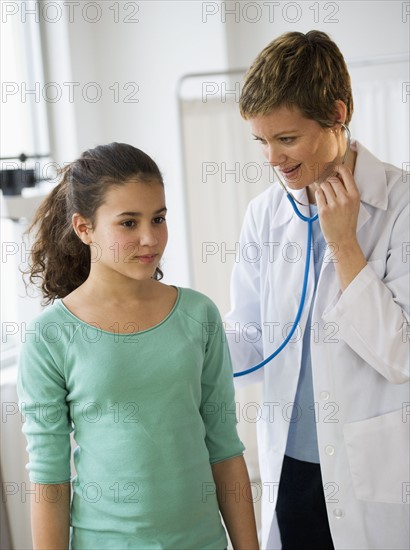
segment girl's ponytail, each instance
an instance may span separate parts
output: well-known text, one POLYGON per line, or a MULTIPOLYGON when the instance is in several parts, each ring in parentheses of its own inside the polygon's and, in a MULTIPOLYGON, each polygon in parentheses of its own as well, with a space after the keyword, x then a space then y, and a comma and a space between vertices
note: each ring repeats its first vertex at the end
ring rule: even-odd
POLYGON ((32 243, 28 273, 30 283, 40 287, 44 298, 43 303, 48 304, 57 298, 66 296, 84 282, 89 274, 90 266, 90 250, 77 236, 72 228, 70 207, 68 209, 70 166, 67 166, 62 173, 62 180, 51 192, 39 207, 27 233, 34 233, 34 242, 32 243))

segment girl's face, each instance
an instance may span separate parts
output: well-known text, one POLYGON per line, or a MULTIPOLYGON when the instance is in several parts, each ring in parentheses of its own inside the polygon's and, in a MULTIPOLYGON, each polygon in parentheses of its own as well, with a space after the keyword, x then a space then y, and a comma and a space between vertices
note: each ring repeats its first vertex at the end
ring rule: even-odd
POLYGON ((318 122, 304 117, 298 108, 283 107, 275 109, 267 115, 261 115, 250 119, 251 131, 254 136, 262 145, 264 154, 270 165, 274 167, 280 172, 280 176, 290 188, 296 190, 304 188, 322 180, 330 171, 331 166, 336 162, 341 162, 346 149, 346 139, 339 123, 331 128, 323 128, 318 122))
POLYGON ((156 180, 142 182, 132 179, 123 184, 109 187, 103 204, 97 209, 94 226, 88 232, 89 243, 91 247, 91 270, 97 271, 99 276, 113 276, 117 279, 123 277, 141 281, 151 279, 158 266, 166 245, 168 236, 165 217, 167 212, 163 185, 156 180))

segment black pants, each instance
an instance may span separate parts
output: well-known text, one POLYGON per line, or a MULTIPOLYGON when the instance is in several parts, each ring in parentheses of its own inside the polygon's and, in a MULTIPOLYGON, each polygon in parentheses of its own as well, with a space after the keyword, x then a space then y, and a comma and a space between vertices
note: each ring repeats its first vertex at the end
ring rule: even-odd
POLYGON ((329 527, 324 496, 320 465, 298 460, 285 456, 279 485, 278 500, 276 508, 277 517, 282 543, 282 550, 334 550, 333 544, 329 527))

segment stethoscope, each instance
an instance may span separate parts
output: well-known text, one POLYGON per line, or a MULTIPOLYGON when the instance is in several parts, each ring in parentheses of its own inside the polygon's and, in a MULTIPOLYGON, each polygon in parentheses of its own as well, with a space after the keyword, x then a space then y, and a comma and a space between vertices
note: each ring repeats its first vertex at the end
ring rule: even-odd
MULTIPOLYGON (((263 367, 272 360, 284 349, 291 339, 297 328, 303 312, 307 290, 309 275, 312 244, 312 228, 313 224, 318 218, 318 214, 308 217, 302 214, 296 205, 297 201, 301 206, 305 206, 297 200, 287 188, 273 167, 279 183, 285 191, 287 197, 290 202, 295 213, 302 221, 306 222, 308 226, 307 241, 307 250, 302 289, 300 301, 296 316, 292 326, 285 339, 275 351, 261 362, 246 370, 234 373, 234 377, 244 376, 258 370, 263 367)), ((343 165, 346 161, 350 151, 351 141, 351 134, 347 125, 340 123, 346 133, 347 141, 347 147, 342 162, 343 165)), ((325 180, 322 176, 321 181, 325 180)))

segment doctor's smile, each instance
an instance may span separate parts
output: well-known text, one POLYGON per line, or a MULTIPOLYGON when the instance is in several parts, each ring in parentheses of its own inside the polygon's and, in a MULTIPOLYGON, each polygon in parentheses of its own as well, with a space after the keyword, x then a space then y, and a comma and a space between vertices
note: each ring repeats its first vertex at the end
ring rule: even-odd
POLYGON ((279 166, 279 170, 283 175, 285 178, 290 180, 295 178, 298 174, 297 172, 298 170, 301 166, 301 164, 297 164, 296 166, 294 165, 290 167, 283 167, 279 166))
POLYGON ((326 178, 330 172, 330 167, 344 160, 350 169, 354 168, 355 153, 348 150, 348 145, 342 129, 343 115, 346 106, 340 101, 335 101, 335 121, 328 121, 329 127, 323 127, 317 121, 305 117, 300 109, 283 105, 278 107, 266 115, 256 115, 249 118, 251 132, 255 140, 261 144, 263 154, 273 169, 279 171, 291 188, 295 190, 307 188, 312 202, 316 202, 314 198, 315 184, 326 178))

